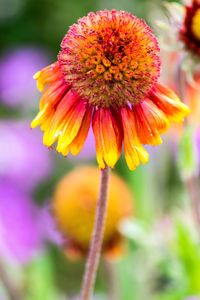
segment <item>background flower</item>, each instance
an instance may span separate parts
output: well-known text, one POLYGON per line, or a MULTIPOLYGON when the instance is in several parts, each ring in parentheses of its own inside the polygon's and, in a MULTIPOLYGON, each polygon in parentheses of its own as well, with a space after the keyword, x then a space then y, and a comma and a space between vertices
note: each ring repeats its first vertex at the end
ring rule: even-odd
POLYGON ((49 54, 39 48, 33 47, 19 47, 19 48, 7 50, 1 58, 0 61, 0 102, 11 107, 15 107, 23 104, 23 108, 31 107, 35 107, 37 105, 32 100, 33 95, 36 99, 38 97, 38 93, 35 89, 35 84, 32 78, 34 73, 40 68, 45 66, 48 62, 48 58, 49 54))
POLYGON ((40 229, 39 222, 39 211, 32 201, 30 197, 22 193, 18 188, 8 181, 1 180, 0 189, 0 242, 1 256, 16 260, 16 261, 24 263, 32 257, 41 248, 42 244, 42 235, 40 229))
MULTIPOLYGON (((68 256, 85 255, 87 253, 92 232, 98 195, 99 169, 91 166, 83 166, 75 169, 60 180, 56 187, 52 203, 52 213, 58 228, 64 236, 64 247, 68 256)), ((132 216, 132 209, 133 203, 131 194, 125 182, 121 178, 116 175, 112 174, 110 182, 110 190, 107 213, 106 226, 103 244, 103 253, 111 257, 119 254, 122 250, 122 237, 119 232, 118 226, 123 220, 132 216)))
POLYGON ((49 151, 42 146, 41 139, 41 134, 38 132, 34 132, 30 129, 28 121, 12 121, 0 120, 0 134, 1 138, 0 157, 0 179, 5 178, 11 180, 19 187, 19 186, 23 189, 28 189, 33 188, 37 184, 49 176, 52 169, 52 162, 51 157, 49 151))

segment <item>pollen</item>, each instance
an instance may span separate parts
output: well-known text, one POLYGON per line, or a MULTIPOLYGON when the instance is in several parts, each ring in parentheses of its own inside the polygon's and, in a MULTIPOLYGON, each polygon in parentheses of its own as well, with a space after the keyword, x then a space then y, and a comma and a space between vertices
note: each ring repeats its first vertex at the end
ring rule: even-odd
POLYGON ((199 41, 200 39, 200 7, 195 13, 192 19, 192 21, 191 28, 194 35, 199 41))
POLYGON ((111 11, 99 11, 95 13, 90 13, 72 26, 64 38, 61 44, 61 50, 58 57, 65 82, 71 85, 74 90, 91 105, 104 108, 109 107, 118 107, 130 103, 135 104, 139 102, 149 93, 153 86, 157 81, 160 72, 159 48, 156 40, 151 30, 145 22, 126 12, 113 10, 111 11))

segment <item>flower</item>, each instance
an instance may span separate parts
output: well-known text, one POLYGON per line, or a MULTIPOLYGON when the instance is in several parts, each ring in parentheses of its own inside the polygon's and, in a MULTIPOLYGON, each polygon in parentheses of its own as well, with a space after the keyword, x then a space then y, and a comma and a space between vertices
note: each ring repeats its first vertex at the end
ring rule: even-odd
POLYGON ((41 251, 46 241, 49 241, 60 246, 62 239, 55 226, 54 221, 47 207, 40 207, 36 205, 31 197, 27 193, 23 191, 15 184, 11 181, 2 179, 0 185, 0 250, 2 257, 10 261, 16 262, 23 264, 33 259, 34 255, 41 251))
POLYGON ((200 1, 198 0, 193 0, 191 4, 185 7, 185 14, 184 21, 180 30, 180 39, 184 42, 185 46, 185 47, 194 52, 194 54, 200 55, 200 29, 199 31, 200 25, 200 1))
POLYGON ((164 49, 171 51, 176 51, 177 61, 181 66, 184 71, 186 71, 187 79, 194 82, 193 75, 196 71, 197 66, 200 62, 200 35, 199 31, 200 23, 200 0, 190 0, 190 4, 186 5, 179 3, 172 2, 170 3, 166 2, 165 4, 169 21, 157 21, 158 28, 160 28, 160 42, 164 49))
POLYGON ((29 190, 36 186, 40 182, 46 177, 48 176, 52 168, 52 163, 48 149, 44 149, 40 143, 40 132, 32 132, 29 127, 29 123, 26 121, 12 121, 0 120, 0 134, 1 138, 0 157, 0 180, 6 179, 15 183, 19 187, 24 190, 29 190))
POLYGON ((45 53, 41 50, 37 48, 25 47, 9 50, 5 55, 3 55, 0 61, 0 102, 10 107, 15 107, 21 105, 25 107, 30 107, 34 103, 30 101, 30 97, 34 97, 38 96, 36 92, 35 87, 31 79, 32 74, 40 68, 44 67, 48 62, 45 53))
MULTIPOLYGON (((64 248, 69 257, 79 254, 80 255, 86 255, 90 242, 91 235, 92 233, 98 195, 99 179, 99 172, 98 168, 90 166, 83 166, 75 169, 61 179, 56 187, 52 203, 52 211, 57 227, 64 236, 65 240, 64 248)), ((112 173, 110 183, 110 189, 108 203, 107 215, 104 238, 103 239, 103 253, 112 256, 119 253, 122 243, 122 237, 118 230, 119 223, 132 215, 132 196, 127 186, 122 179, 112 173)))
POLYGON ((157 41, 150 28, 141 20, 127 12, 114 10, 110 11, 106 10, 88 14, 71 27, 61 43, 61 50, 58 56, 58 61, 35 74, 39 90, 44 91, 40 103, 40 111, 32 122, 31 127, 40 126, 44 133, 43 141, 46 146, 50 147, 57 141, 57 151, 66 156, 70 151, 73 155, 78 154, 82 147, 87 136, 91 122, 96 144, 97 160, 100 168, 107 166, 114 167, 121 154, 123 141, 126 161, 130 169, 134 170, 140 163, 146 163, 148 159, 148 154, 141 144, 157 145, 162 142, 160 134, 166 131, 170 121, 180 122, 188 114, 189 110, 170 89, 158 82, 160 70, 159 48, 157 41))
POLYGON ((1 180, 0 189, 0 249, 1 255, 9 260, 13 260, 21 263, 25 263, 33 257, 42 246, 42 235, 40 231, 39 220, 39 212, 29 196, 25 195, 19 188, 12 183, 6 180, 1 180))

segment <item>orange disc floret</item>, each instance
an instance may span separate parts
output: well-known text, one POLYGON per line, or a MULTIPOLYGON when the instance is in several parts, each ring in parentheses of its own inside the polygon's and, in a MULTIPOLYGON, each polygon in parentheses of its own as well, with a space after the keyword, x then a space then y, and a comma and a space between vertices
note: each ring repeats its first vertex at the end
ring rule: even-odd
POLYGON ((114 11, 100 11, 96 13, 89 13, 88 16, 78 20, 77 24, 72 25, 61 43, 61 50, 58 57, 65 81, 72 86, 75 91, 80 94, 83 98, 87 98, 89 103, 95 105, 103 107, 110 107, 110 105, 117 107, 127 103, 127 96, 131 103, 137 103, 149 92, 159 76, 160 70, 160 60, 158 55, 159 49, 157 41, 153 35, 151 29, 140 19, 127 12, 112 10, 114 11))
POLYGON ((110 11, 106 10, 88 14, 71 27, 61 43, 61 50, 58 56, 58 61, 36 73, 35 77, 39 89, 42 93, 40 104, 40 110, 30 126, 34 127, 39 126, 44 132, 44 143, 48 148, 57 143, 56 150, 65 156, 70 152, 74 155, 79 153, 85 141, 90 127, 92 127, 96 145, 96 153, 98 165, 102 169, 108 166, 113 168, 121 155, 123 144, 124 144, 125 159, 130 169, 134 170, 139 164, 148 162, 148 154, 143 145, 149 144, 154 146, 160 144, 162 140, 160 135, 167 130, 171 122, 182 122, 184 118, 189 112, 188 107, 180 101, 173 91, 158 82, 160 67, 159 49, 157 41, 150 28, 145 22, 127 12, 114 10, 110 11))
MULTIPOLYGON (((99 187, 99 176, 100 176, 98 168, 90 166, 77 168, 62 178, 56 187, 52 204, 52 212, 59 230, 60 230, 65 239, 65 245, 64 245, 66 253, 71 254, 79 253, 83 255, 87 254, 93 228, 98 195, 99 187)), ((122 244, 122 237, 119 232, 118 227, 120 222, 126 218, 131 217, 133 212, 132 203, 132 196, 125 182, 121 178, 113 174, 111 175, 106 224, 103 242, 103 250, 104 254, 116 253, 116 249, 120 249, 122 244)))

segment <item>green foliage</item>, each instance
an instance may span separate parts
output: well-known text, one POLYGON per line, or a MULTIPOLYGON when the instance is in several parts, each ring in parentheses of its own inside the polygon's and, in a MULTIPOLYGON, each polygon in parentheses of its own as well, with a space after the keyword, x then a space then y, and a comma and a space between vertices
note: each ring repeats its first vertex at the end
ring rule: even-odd
POLYGON ((26 295, 26 300, 53 300, 57 299, 58 295, 58 290, 57 292, 54 277, 52 262, 49 255, 47 253, 43 253, 35 258, 27 268, 26 272, 25 285, 26 295))
POLYGON ((183 177, 186 178, 191 177, 191 176, 196 174, 197 172, 197 166, 198 168, 196 149, 194 141, 194 135, 195 131, 193 127, 188 126, 185 130, 181 139, 179 147, 178 159, 180 171, 183 177))

